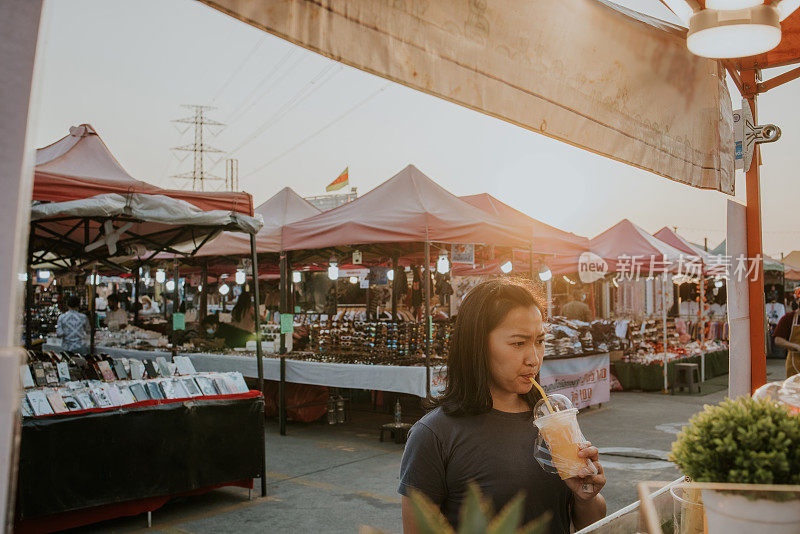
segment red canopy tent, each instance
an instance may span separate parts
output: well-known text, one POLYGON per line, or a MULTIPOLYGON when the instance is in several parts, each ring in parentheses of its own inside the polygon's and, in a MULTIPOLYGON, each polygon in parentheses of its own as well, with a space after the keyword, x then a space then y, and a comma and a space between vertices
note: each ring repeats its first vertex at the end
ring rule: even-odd
POLYGON ((533 236, 533 244, 532 249, 533 253, 574 256, 588 250, 589 239, 554 227, 537 220, 514 208, 504 203, 487 193, 464 196, 458 198, 495 216, 502 220, 523 228, 533 236))
POLYGON ((630 269, 630 265, 635 265, 644 273, 649 273, 651 266, 654 272, 664 270, 671 271, 678 262, 688 255, 656 238, 627 219, 623 219, 618 223, 597 236, 590 240, 590 249, 607 263, 609 272, 618 271, 623 268, 630 269), (628 267, 623 267, 627 261, 628 267), (666 265, 662 261, 670 263, 666 265))
POLYGON ((83 124, 70 128, 69 134, 52 144, 37 150, 32 200, 58 202, 83 199, 106 193, 126 194, 131 193, 159 194, 188 202, 204 211, 221 210, 253 215, 252 198, 247 192, 201 192, 163 189, 134 178, 123 168, 91 125, 83 124))
POLYGON ((411 164, 393 177, 354 201, 318 215, 286 225, 283 234, 283 250, 317 249, 340 246, 379 243, 420 243, 429 242, 479 244, 490 244, 528 249, 532 236, 521 229, 479 209, 451 194, 411 164))
MULTIPOLYGON (((322 212, 301 197, 289 187, 285 187, 254 210, 256 215, 263 217, 264 225, 255 237, 256 243, 256 252, 261 253, 279 253, 282 249, 282 234, 284 226, 319 214, 322 212)), ((216 256, 237 256, 250 254, 250 243, 248 237, 238 233, 226 232, 201 248, 196 255, 201 257, 216 256)))

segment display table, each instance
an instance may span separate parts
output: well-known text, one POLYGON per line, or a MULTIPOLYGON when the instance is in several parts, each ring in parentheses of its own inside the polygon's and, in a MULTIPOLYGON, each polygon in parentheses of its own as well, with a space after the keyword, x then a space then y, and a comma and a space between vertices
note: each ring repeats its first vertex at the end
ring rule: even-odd
POLYGON ((173 496, 195 493, 226 485, 239 485, 261 476, 264 466, 265 429, 264 398, 258 391, 241 394, 169 401, 147 401, 120 408, 97 409, 40 417, 24 418, 22 425, 15 531, 20 532, 46 532, 156 509, 173 496))
MULTIPOLYGON (((164 357, 171 362, 172 353, 166 349, 150 350, 145 350, 119 347, 95 346, 95 354, 106 354, 114 358, 132 358, 140 360, 151 359, 153 360, 158 357, 164 357)), ((42 346, 42 350, 58 352, 62 350, 61 345, 48 344, 46 343, 42 346)))
POLYGON ((579 409, 610 401, 610 384, 609 353, 602 353, 593 355, 545 359, 540 372, 540 383, 548 395, 556 393, 564 395, 571 400, 574 406, 579 409))
MULTIPOLYGON (((398 366, 326 363, 294 360, 286 358, 286 381, 292 383, 346 388, 378 390, 412 394, 422 397, 426 397, 426 368, 422 366, 398 366)), ((189 357, 198 372, 215 371, 223 372, 236 371, 241 372, 244 377, 257 378, 257 359, 252 356, 196 353, 194 354, 181 354, 189 357)), ((263 357, 263 375, 265 380, 280 380, 280 358, 263 357)), ((443 383, 444 367, 431 368, 431 392, 437 392, 443 383)))
MULTIPOLYGON (((286 359, 286 382, 322 386, 386 391, 412 394, 421 397, 426 397, 426 368, 422 366, 397 366, 315 362, 286 359)), ((608 401, 610 397, 609 366, 609 354, 605 354, 559 359, 545 360, 541 374, 542 384, 545 388, 551 387, 553 392, 564 394, 571 398, 576 406, 583 407, 608 401)), ((257 360, 253 356, 196 353, 187 355, 198 372, 220 372, 239 371, 245 377, 257 378, 257 360)), ((431 395, 438 395, 444 390, 447 366, 431 367, 431 395)), ((280 380, 280 358, 264 357, 263 362, 263 375, 266 380, 280 380)))
MULTIPOLYGON (((612 371, 619 381, 624 390, 660 391, 664 388, 663 365, 660 361, 652 364, 644 364, 619 361, 612 364, 612 371)), ((696 355, 678 359, 668 362, 667 367, 667 373, 668 383, 673 383, 675 376, 675 365, 679 363, 695 363, 703 369, 705 379, 723 375, 728 373, 729 357, 728 349, 719 351, 708 352, 703 355, 696 355)))

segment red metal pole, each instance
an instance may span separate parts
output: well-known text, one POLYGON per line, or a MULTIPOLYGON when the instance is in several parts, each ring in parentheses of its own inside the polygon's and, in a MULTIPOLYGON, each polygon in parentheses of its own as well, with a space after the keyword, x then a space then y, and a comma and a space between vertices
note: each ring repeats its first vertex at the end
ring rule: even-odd
MULTIPOLYGON (((766 337, 763 264, 760 259, 756 263, 755 275, 748 279, 749 314, 750 320, 751 373, 751 392, 766 383, 766 337)), ((761 213, 760 176, 760 152, 756 144, 750 169, 746 173, 746 230, 748 258, 763 258, 761 213)), ((740 71, 746 100, 750 106, 754 122, 758 124, 756 89, 756 72, 754 68, 740 71)))

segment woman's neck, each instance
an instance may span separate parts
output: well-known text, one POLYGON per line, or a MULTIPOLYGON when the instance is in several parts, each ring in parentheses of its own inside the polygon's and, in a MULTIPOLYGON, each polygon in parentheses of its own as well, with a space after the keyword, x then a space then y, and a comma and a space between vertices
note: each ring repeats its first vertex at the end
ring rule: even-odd
POLYGON ((499 390, 490 386, 490 392, 492 396, 492 408, 502 412, 515 413, 525 412, 531 410, 528 405, 517 393, 499 390))

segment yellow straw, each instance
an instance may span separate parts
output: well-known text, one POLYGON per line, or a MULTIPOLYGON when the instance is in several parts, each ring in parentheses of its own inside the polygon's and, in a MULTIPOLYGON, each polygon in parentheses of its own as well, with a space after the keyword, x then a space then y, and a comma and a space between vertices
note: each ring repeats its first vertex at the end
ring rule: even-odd
POLYGON ((552 414, 554 411, 550 402, 542 387, 538 384, 534 378, 530 378, 531 383, 536 387, 541 394, 543 398, 550 413, 552 414))

